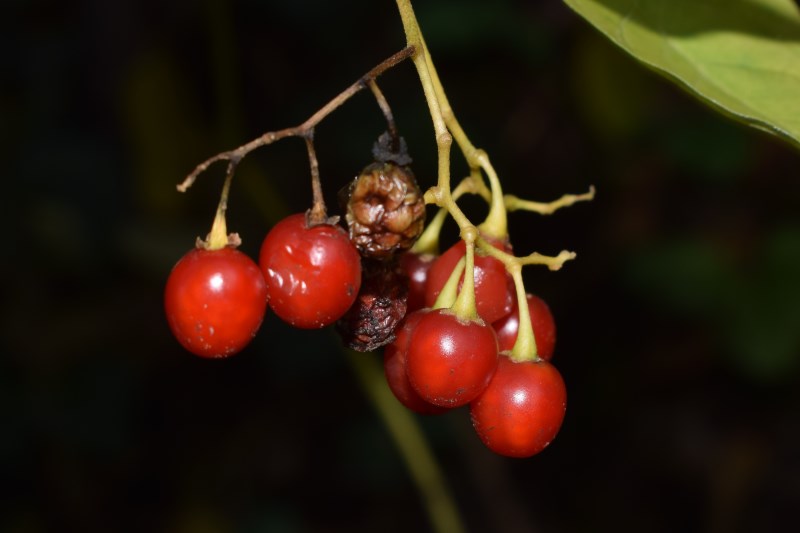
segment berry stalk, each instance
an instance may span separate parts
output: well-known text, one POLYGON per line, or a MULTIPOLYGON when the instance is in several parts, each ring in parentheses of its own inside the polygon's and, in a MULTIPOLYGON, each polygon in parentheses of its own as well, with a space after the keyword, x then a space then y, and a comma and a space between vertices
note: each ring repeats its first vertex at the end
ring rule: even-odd
POLYGON ((407 47, 383 61, 323 106, 300 125, 280 130, 267 132, 256 138, 234 149, 219 153, 197 165, 193 171, 180 183, 176 187, 179 192, 186 192, 193 184, 198 176, 218 161, 227 161, 235 166, 247 155, 254 150, 288 137, 304 137, 324 119, 346 102, 353 96, 368 86, 369 82, 413 55, 416 50, 412 47, 407 47))
MULTIPOLYGON (((417 254, 422 254, 427 253, 435 255, 439 253, 439 238, 443 225, 446 220, 449 213, 447 209, 442 206, 427 224, 423 232, 413 246, 411 251, 417 254)), ((467 193, 487 195, 483 197, 490 197, 488 191, 485 191, 485 185, 482 181, 479 172, 478 175, 472 175, 465 178, 461 181, 451 193, 452 201, 457 201, 461 196, 467 193)))
POLYGON ((486 172, 490 185, 491 194, 490 209, 486 219, 478 227, 483 234, 499 240, 506 239, 508 235, 507 224, 507 214, 505 202, 500 181, 494 168, 489 164, 487 154, 481 150, 479 151, 478 160, 486 172))
POLYGON ((537 348, 534 331, 532 326, 526 292, 523 281, 521 265, 515 265, 511 268, 510 273, 514 281, 517 299, 519 316, 519 327, 517 335, 517 339, 513 347, 510 355, 510 359, 517 363, 528 361, 536 361, 540 360, 537 348))
POLYGON ((452 307, 457 297, 458 287, 462 273, 464 272, 466 259, 463 256, 457 263, 434 303, 432 309, 438 309, 452 307))
POLYGON ((323 196, 321 185, 318 160, 316 156, 313 139, 314 135, 314 130, 312 127, 304 137, 308 155, 311 177, 313 201, 312 207, 307 216, 309 226, 327 223, 328 221, 327 212, 323 196))
POLYGON ((235 168, 235 164, 232 160, 228 165, 224 183, 212 227, 205 241, 198 238, 197 244, 198 248, 204 248, 209 251, 221 249, 229 245, 233 246, 237 246, 241 243, 238 234, 227 235, 226 213, 230 188, 235 168))
POLYGON ((466 246, 464 279, 462 287, 452 307, 457 317, 463 320, 479 320, 476 306, 474 274, 474 262, 475 240, 477 233, 477 229, 473 227, 469 227, 461 231, 461 236, 464 241, 466 246))

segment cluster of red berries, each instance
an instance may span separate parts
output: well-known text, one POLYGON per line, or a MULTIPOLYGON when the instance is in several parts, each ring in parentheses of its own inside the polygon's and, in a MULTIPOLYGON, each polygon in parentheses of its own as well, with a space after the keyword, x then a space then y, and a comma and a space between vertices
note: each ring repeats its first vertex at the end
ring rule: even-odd
POLYGON ((177 263, 168 278, 165 294, 165 309, 169 325, 177 340, 190 352, 205 358, 223 358, 237 353, 250 342, 261 325, 268 305, 282 320, 298 328, 321 328, 333 324, 352 306, 362 282, 360 256, 342 228, 328 223, 309 224, 306 214, 295 214, 284 219, 274 226, 262 243, 258 264, 245 254, 230 246, 212 250, 200 243, 177 263))
POLYGON ((420 414, 439 414, 460 406, 468 405, 475 430, 486 446, 498 454, 514 457, 528 457, 542 451, 556 435, 564 418, 566 403, 566 389, 560 374, 549 361, 553 353, 556 335, 553 317, 546 302, 530 293, 526 298, 538 353, 534 360, 514 362, 511 351, 517 339, 520 324, 519 311, 514 298, 513 282, 500 261, 488 256, 476 255, 474 263, 475 296, 478 318, 464 320, 449 308, 431 309, 433 304, 445 283, 465 253, 465 244, 461 241, 440 256, 404 254, 402 264, 410 279, 409 312, 400 327, 395 341, 387 346, 384 356, 384 369, 389 386, 402 405, 420 414))
MULTIPOLYGON (((464 276, 465 241, 461 241, 439 256, 417 254, 409 250, 424 229, 424 199, 408 167, 384 160, 367 167, 348 188, 346 230, 333 219, 310 212, 288 216, 273 227, 262 242, 258 264, 236 248, 238 237, 201 241, 176 264, 167 281, 164 304, 169 325, 178 341, 191 352, 205 358, 225 358, 242 350, 258 332, 268 306, 284 321, 297 328, 316 329, 336 324, 347 345, 366 352, 385 345, 384 366, 389 387, 402 404, 419 414, 436 414, 468 404, 475 430, 487 447, 501 455, 526 458, 543 450, 559 431, 565 412, 566 390, 559 372, 549 363, 555 343, 555 324, 547 305, 535 295, 526 296, 536 350, 519 358, 512 353, 521 327, 513 280, 502 261, 485 254, 473 254, 474 310, 468 317, 436 301, 451 277, 464 276)), ((511 250, 506 239, 489 239, 491 245, 508 254, 511 250)))

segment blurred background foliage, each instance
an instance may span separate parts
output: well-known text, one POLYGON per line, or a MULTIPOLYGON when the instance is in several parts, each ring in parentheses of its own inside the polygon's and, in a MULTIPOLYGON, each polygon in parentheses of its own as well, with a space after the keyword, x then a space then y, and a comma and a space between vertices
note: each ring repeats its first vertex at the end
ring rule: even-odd
MULTIPOLYGON (((12 532, 66 531, 268 532, 429 530, 426 514, 392 442, 352 376, 334 334, 293 330, 269 315, 251 348, 227 361, 203 361, 182 352, 162 318, 162 288, 171 267, 211 225, 223 168, 212 169, 184 196, 173 188, 200 160, 271 130, 296 125, 375 64, 404 46, 394 2, 255 1, 9 1, 0 20, 0 153, 4 164, 6 245, 2 248, 0 410, 4 430, 0 445, 0 530, 12 532)), ((579 258, 558 273, 526 270, 527 287, 549 301, 560 330, 555 362, 566 379, 571 399, 565 424, 554 445, 532 460, 514 461, 490 455, 473 434, 465 410, 421 421, 471 531, 779 531, 793 522, 800 499, 800 205, 799 154, 775 139, 726 120, 628 59, 557 0, 442 1, 417 1, 418 16, 456 113, 475 144, 488 150, 508 192, 542 201, 597 185, 597 199, 546 218, 524 213, 510 214, 511 237, 518 252, 576 250, 579 258)), ((251 155, 241 166, 232 190, 229 226, 243 235, 243 250, 254 256, 267 229, 281 217, 311 203, 304 145, 291 138, 251 155)), ((316 139, 326 196, 333 207, 337 190, 370 161, 370 145, 384 127, 376 105, 367 94, 357 96, 318 128, 316 139)), ((435 148, 429 116, 412 67, 405 63, 379 79, 415 158, 415 171, 424 187, 434 182, 435 148)), ((466 198, 463 206, 477 222, 486 212, 481 202, 466 198)), ((467 172, 463 161, 456 160, 455 176, 467 172)), ((452 223, 444 238, 456 238, 452 223)))

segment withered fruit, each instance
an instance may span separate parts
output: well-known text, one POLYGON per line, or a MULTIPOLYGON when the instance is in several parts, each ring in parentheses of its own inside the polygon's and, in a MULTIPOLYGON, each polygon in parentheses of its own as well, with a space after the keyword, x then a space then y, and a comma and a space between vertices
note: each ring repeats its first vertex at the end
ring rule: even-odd
POLYGON ((357 351, 372 351, 395 340, 395 329, 407 312, 408 280, 396 261, 383 261, 362 259, 362 283, 357 297, 354 303, 344 316, 336 324, 336 328, 346 346, 357 351))
POLYGON ((388 161, 369 164, 349 186, 346 213, 346 220, 351 240, 363 257, 378 259, 386 259, 410 248, 423 230, 425 221, 425 207, 423 195, 410 168, 388 161))

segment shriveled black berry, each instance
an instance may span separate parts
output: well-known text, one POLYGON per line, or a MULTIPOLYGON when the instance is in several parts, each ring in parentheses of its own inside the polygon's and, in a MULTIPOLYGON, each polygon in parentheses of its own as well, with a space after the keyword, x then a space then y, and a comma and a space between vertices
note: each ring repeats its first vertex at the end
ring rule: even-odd
POLYGON ((423 195, 410 169, 391 162, 369 164, 350 185, 346 213, 346 219, 351 240, 364 258, 385 259, 410 248, 422 232, 425 221, 425 207, 423 195))
POLYGON ((362 281, 359 293, 355 302, 345 315, 337 322, 336 327, 345 345, 357 351, 372 351, 393 341, 395 337, 395 329, 407 312, 408 281, 396 261, 379 261, 362 259, 362 281))

